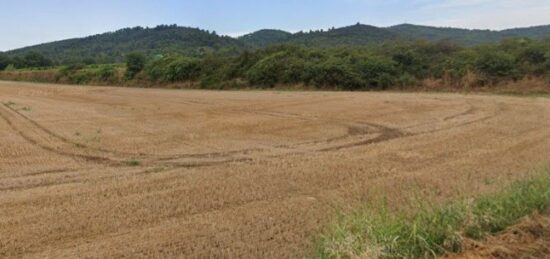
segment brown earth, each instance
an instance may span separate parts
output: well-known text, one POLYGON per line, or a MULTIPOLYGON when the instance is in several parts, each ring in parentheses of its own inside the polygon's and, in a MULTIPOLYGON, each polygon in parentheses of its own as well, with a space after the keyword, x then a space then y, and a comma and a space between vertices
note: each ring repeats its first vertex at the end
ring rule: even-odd
POLYGON ((487 240, 480 242, 472 241, 468 241, 467 249, 463 254, 451 257, 449 258, 463 258, 467 259, 482 258, 550 258, 550 216, 546 215, 533 215, 525 218, 519 223, 494 236, 487 237, 487 240))
POLYGON ((210 91, 92 87, 0 82, 0 257, 58 258, 65 257, 248 257, 286 258, 306 256, 310 251, 312 237, 332 220, 338 210, 346 210, 368 200, 385 197, 394 207, 405 206, 412 196, 433 195, 442 201, 464 196, 491 192, 512 181, 526 176, 547 162, 550 152, 550 99, 472 95, 326 92, 210 91))

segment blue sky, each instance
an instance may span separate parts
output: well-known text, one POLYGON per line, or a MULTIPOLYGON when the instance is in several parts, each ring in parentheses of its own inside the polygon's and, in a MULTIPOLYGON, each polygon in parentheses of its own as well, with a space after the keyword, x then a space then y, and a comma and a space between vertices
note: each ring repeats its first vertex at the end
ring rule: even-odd
POLYGON ((202 28, 233 36, 239 35, 265 28, 274 28, 294 31, 344 26, 359 22, 379 26, 386 26, 403 23, 409 23, 467 28, 494 29, 550 24, 550 0, 395 0, 202 0, 60 0, 0 0, 0 36, 0 50, 7 50, 40 43, 63 39, 90 35, 132 26, 154 26, 160 24, 175 24, 202 28))

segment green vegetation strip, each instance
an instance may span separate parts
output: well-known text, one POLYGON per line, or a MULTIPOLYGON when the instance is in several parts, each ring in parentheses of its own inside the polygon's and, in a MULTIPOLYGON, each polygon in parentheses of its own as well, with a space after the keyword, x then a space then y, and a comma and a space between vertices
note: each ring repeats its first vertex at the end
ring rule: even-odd
POLYGON ((283 87, 309 89, 358 91, 363 90, 410 89, 478 91, 484 88, 496 88, 513 93, 537 92, 549 94, 550 74, 550 39, 544 40, 508 39, 498 43, 470 47, 444 42, 393 41, 382 44, 351 46, 336 45, 319 48, 296 45, 276 45, 263 48, 195 55, 185 55, 168 51, 159 53, 137 52, 109 56, 125 56, 125 64, 97 65, 94 60, 80 60, 80 54, 65 60, 53 61, 39 53, 28 52, 25 56, 0 54, 0 79, 5 80, 103 85, 152 86, 213 89, 238 89, 257 88, 266 89, 283 87))
POLYGON ((523 217, 538 212, 544 214, 550 214, 550 170, 546 170, 539 175, 530 179, 515 183, 499 193, 468 201, 463 201, 444 206, 424 206, 413 216, 390 214, 386 208, 376 211, 365 209, 358 210, 351 214, 343 216, 326 234, 319 237, 316 246, 317 258, 348 258, 362 256, 369 258, 405 258, 434 257, 446 253, 458 253, 462 251, 464 238, 469 238, 478 240, 501 231, 510 226, 515 224, 523 217))

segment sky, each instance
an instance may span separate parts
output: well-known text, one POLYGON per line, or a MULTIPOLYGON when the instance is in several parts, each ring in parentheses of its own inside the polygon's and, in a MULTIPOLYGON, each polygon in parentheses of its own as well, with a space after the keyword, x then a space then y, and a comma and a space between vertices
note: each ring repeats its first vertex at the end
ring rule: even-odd
POLYGON ((550 0, 356 0, 190 0, 4 0, 0 0, 0 51, 8 50, 36 44, 112 31, 125 27, 146 26, 152 27, 161 24, 175 24, 212 30, 224 35, 237 36, 261 29, 280 29, 292 32, 303 30, 320 29, 350 25, 358 22, 378 26, 389 26, 404 23, 451 27, 483 29, 501 29, 550 24, 550 0))

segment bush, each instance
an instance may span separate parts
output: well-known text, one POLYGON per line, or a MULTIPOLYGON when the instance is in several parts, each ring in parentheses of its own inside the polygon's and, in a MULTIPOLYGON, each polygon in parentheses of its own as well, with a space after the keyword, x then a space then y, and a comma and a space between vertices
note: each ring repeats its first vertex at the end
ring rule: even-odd
POLYGON ((475 67, 479 73, 491 82, 496 82, 505 79, 515 79, 518 75, 517 66, 514 57, 511 55, 502 51, 497 50, 495 51, 486 51, 482 53, 475 63, 475 67))
POLYGON ((69 77, 71 83, 80 84, 84 84, 88 83, 93 80, 94 76, 93 72, 89 70, 81 69, 83 70, 77 70, 72 74, 69 77))
POLYGON ((105 65, 99 68, 97 73, 98 77, 99 80, 102 81, 110 82, 114 81, 114 80, 116 76, 116 71, 114 67, 113 66, 105 65))
POLYGON ((321 63, 313 67, 314 75, 311 81, 317 86, 323 88, 336 86, 346 90, 353 90, 361 88, 364 84, 360 74, 352 66, 349 58, 339 58, 334 56, 321 63))
POLYGON ((284 52, 278 52, 262 59, 249 69, 246 75, 247 78, 252 84, 272 87, 278 83, 285 84, 293 84, 301 82, 303 78, 303 71, 305 66, 303 60, 294 56, 290 53, 282 51, 284 52))
POLYGON ((179 81, 187 81, 194 80, 198 78, 200 74, 200 68, 199 63, 195 60, 190 58, 182 57, 178 57, 167 64, 166 70, 164 74, 164 80, 172 82, 179 81))
POLYGON ((157 59, 148 64, 146 68, 146 73, 150 80, 154 81, 167 82, 185 81, 196 80, 200 75, 200 70, 201 68, 198 60, 190 58, 179 56, 170 56, 157 59))
POLYGON ((84 68, 84 65, 82 64, 74 64, 70 65, 66 65, 61 67, 57 72, 55 76, 57 82, 63 81, 64 78, 70 82, 72 81, 71 79, 76 72, 77 71, 84 68))
POLYGON ((8 71, 13 71, 17 69, 14 64, 10 64, 3 70, 8 71))
POLYGON ((368 89, 384 89, 396 83, 394 78, 397 76, 395 65, 394 62, 388 59, 379 57, 367 57, 359 61, 356 68, 359 72, 368 89))
POLYGON ((144 55, 138 52, 134 52, 129 54, 126 57, 126 78, 130 80, 132 79, 139 73, 144 69, 146 63, 146 59, 144 55))
POLYGON ((86 66, 83 64, 78 63, 80 64, 75 64, 63 66, 60 68, 58 73, 61 75, 65 76, 70 74, 76 71, 84 68, 86 66))

